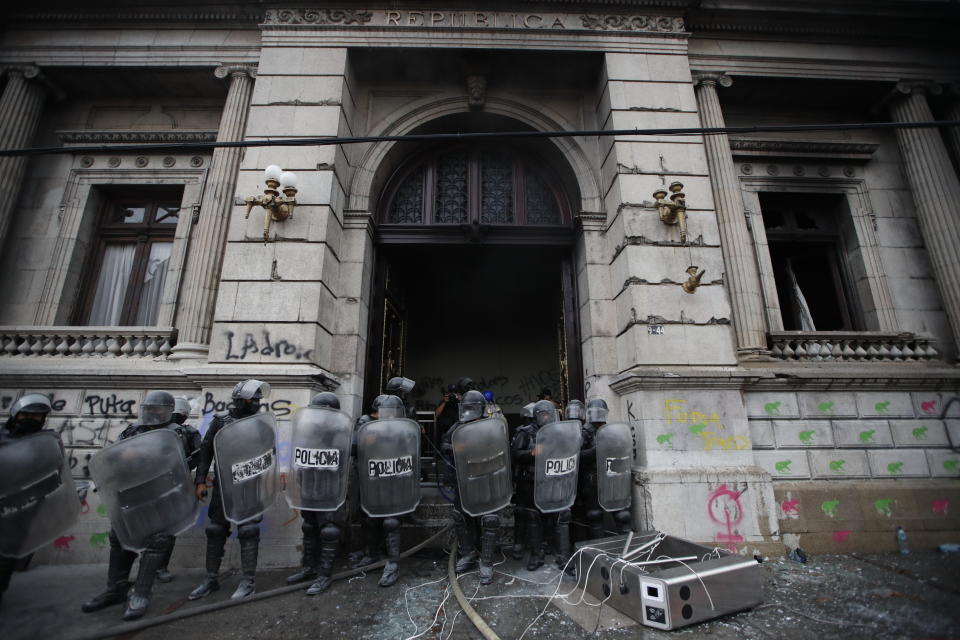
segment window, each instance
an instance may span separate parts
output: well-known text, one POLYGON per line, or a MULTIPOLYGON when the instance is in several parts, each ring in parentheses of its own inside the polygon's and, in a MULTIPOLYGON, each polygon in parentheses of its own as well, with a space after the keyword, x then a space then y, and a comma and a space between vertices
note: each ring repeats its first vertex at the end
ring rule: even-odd
POLYGON ((156 324, 169 265, 176 227, 179 220, 181 196, 179 192, 164 191, 152 193, 139 193, 133 197, 122 194, 107 194, 97 232, 96 248, 90 259, 83 300, 78 315, 78 324, 94 326, 151 326, 156 324))
POLYGON ((482 147, 443 149, 402 170, 400 178, 388 193, 388 201, 381 217, 381 223, 404 225, 456 225, 476 223, 490 225, 558 226, 569 221, 564 200, 536 168, 537 162, 511 151, 482 147))
POLYGON ((786 193, 758 193, 784 330, 817 331, 857 330, 857 317, 849 303, 850 297, 839 219, 845 206, 844 197, 838 194, 786 193))

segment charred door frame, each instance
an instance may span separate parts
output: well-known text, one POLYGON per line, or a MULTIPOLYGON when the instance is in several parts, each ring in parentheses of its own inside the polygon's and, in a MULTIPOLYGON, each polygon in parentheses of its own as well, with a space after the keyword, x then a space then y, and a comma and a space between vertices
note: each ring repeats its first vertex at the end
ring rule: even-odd
MULTIPOLYGON (((386 380, 382 380, 383 341, 386 317, 386 305, 391 304, 397 308, 405 324, 407 311, 402 300, 397 300, 392 292, 388 292, 389 259, 384 248, 415 245, 432 246, 444 244, 472 244, 461 235, 458 242, 453 242, 451 234, 445 229, 431 233, 431 227, 421 227, 415 239, 407 235, 400 237, 377 233, 374 248, 374 273, 365 364, 363 407, 364 412, 375 396, 381 393, 386 380)), ((560 257, 561 299, 566 361, 566 388, 561 390, 561 396, 566 400, 570 398, 582 398, 584 393, 579 318, 579 308, 573 259, 576 234, 572 228, 566 227, 543 235, 543 229, 531 229, 513 228, 501 238, 492 233, 481 244, 492 246, 519 245, 540 247, 551 246, 568 248, 560 257)), ((560 374, 563 380, 564 372, 561 367, 560 374)))

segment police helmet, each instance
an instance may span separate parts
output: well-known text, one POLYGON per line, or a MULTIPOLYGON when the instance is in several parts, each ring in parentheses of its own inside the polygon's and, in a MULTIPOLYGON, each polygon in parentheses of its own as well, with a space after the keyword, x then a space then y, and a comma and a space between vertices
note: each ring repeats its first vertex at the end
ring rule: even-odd
POLYGON ((585 418, 585 408, 582 401, 574 399, 567 404, 564 415, 566 420, 577 420, 582 422, 585 418))
POLYGON ((401 418, 405 417, 405 409, 403 403, 400 398, 394 395, 381 395, 376 398, 374 402, 374 406, 378 413, 379 419, 388 419, 401 418))
POLYGON ((52 410, 52 406, 48 396, 38 393, 31 393, 23 396, 14 403, 10 410, 10 417, 16 419, 17 415, 22 412, 47 414, 52 410))
POLYGON ((608 407, 605 401, 600 398, 595 398, 588 402, 586 410, 587 421, 591 423, 606 423, 608 414, 608 407))
POLYGON ((521 415, 525 418, 531 419, 534 417, 533 410, 536 403, 534 401, 523 406, 521 410, 521 415))
POLYGON ((191 412, 191 406, 189 400, 183 396, 175 396, 175 402, 174 409, 172 413, 172 420, 180 424, 184 423, 191 412))
POLYGON ((385 389, 390 394, 408 393, 413 390, 416 381, 403 377, 392 377, 387 383, 385 389))
POLYGON ((474 382, 471 378, 467 377, 463 377, 458 380, 457 385, 457 389, 461 394, 465 394, 466 392, 474 389, 474 382))
POLYGON ((247 379, 236 384, 232 392, 232 398, 235 400, 262 400, 270 395, 271 388, 269 384, 255 379, 247 379))
POLYGON ((557 409, 553 402, 548 400, 538 400, 533 407, 533 412, 538 428, 558 421, 559 418, 557 409))
POLYGON ((487 403, 485 398, 481 392, 474 390, 469 390, 463 396, 459 405, 459 418, 460 422, 468 422, 483 417, 487 403))
POLYGON ((176 403, 173 395, 165 391, 150 391, 146 396, 140 406, 139 424, 147 426, 152 426, 169 424, 171 422, 176 403))
POLYGON ((310 407, 323 407, 335 409, 340 409, 340 402, 336 395, 331 392, 325 391, 317 394, 312 397, 309 404, 310 407))

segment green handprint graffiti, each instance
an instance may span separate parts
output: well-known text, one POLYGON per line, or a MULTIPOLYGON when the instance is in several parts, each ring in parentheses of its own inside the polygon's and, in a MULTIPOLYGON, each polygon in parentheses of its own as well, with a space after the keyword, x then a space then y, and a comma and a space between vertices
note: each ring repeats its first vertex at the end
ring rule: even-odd
POLYGON ((813 442, 813 438, 815 434, 815 430, 807 430, 799 432, 798 436, 801 443, 809 444, 813 442))
POLYGON ((779 414, 779 409, 782 401, 777 401, 775 402, 770 402, 765 404, 764 407, 765 412, 770 415, 774 415, 779 414))
POLYGON ((859 436, 859 440, 864 443, 870 443, 874 441, 874 436, 876 429, 870 429, 872 430, 867 430, 860 432, 859 436))
POLYGON ((887 469, 889 473, 894 474, 898 474, 902 472, 903 462, 895 462, 887 465, 887 469))
POLYGON ((839 460, 834 460, 829 463, 829 466, 832 471, 841 473, 845 472, 844 466, 845 462, 844 458, 839 460))
POLYGON ((832 518, 835 517, 840 501, 836 499, 823 502, 821 506, 822 510, 827 516, 832 518))
POLYGON ((777 472, 782 473, 791 473, 790 465, 792 464, 792 460, 784 460, 775 462, 775 468, 777 472))

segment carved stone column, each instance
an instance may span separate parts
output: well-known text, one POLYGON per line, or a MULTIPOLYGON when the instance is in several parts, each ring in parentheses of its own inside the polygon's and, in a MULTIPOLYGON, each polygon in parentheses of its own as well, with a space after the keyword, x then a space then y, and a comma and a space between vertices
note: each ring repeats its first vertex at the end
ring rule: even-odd
MULTIPOLYGON (((913 191, 919 225, 933 268, 938 287, 953 333, 955 344, 960 348, 960 248, 960 184, 951 164, 944 142, 938 131, 931 128, 897 128, 896 134, 908 180, 913 191)), ((926 92, 940 92, 937 85, 904 82, 897 84, 897 89, 903 96, 891 102, 890 110, 894 121, 905 123, 934 120, 926 98, 926 92)))
MULTIPOLYGON (((27 147, 33 140, 41 114, 48 87, 41 81, 40 71, 35 65, 0 67, 0 72, 7 75, 7 83, 0 100, 0 149, 15 149, 27 147)), ((0 252, 2 252, 10 225, 11 213, 17 204, 27 160, 24 156, 0 157, 0 252)))
MULTIPOLYGON (((710 174, 725 267, 725 280, 731 300, 732 318, 737 340, 738 357, 745 359, 763 357, 767 352, 766 330, 760 280, 750 233, 748 229, 741 192, 729 145, 728 136, 724 135, 704 135, 704 142, 710 174)), ((702 127, 725 127, 724 119, 717 93, 716 84, 729 88, 733 80, 724 74, 698 74, 694 77, 696 84, 696 96, 702 127)))
MULTIPOLYGON (((960 126, 947 127, 947 140, 950 145, 958 175, 960 175, 960 126)), ((949 89, 949 93, 951 105, 947 114, 947 120, 960 121, 960 85, 953 84, 949 89)))
MULTIPOLYGON (((243 148, 217 148, 214 152, 207 177, 198 220, 191 237, 177 317, 178 343, 170 357, 176 359, 206 359, 209 348, 210 334, 224 248, 243 148)), ((235 65, 216 68, 215 75, 219 78, 229 77, 230 86, 220 122, 217 138, 218 142, 243 140, 255 74, 255 67, 235 65)))

